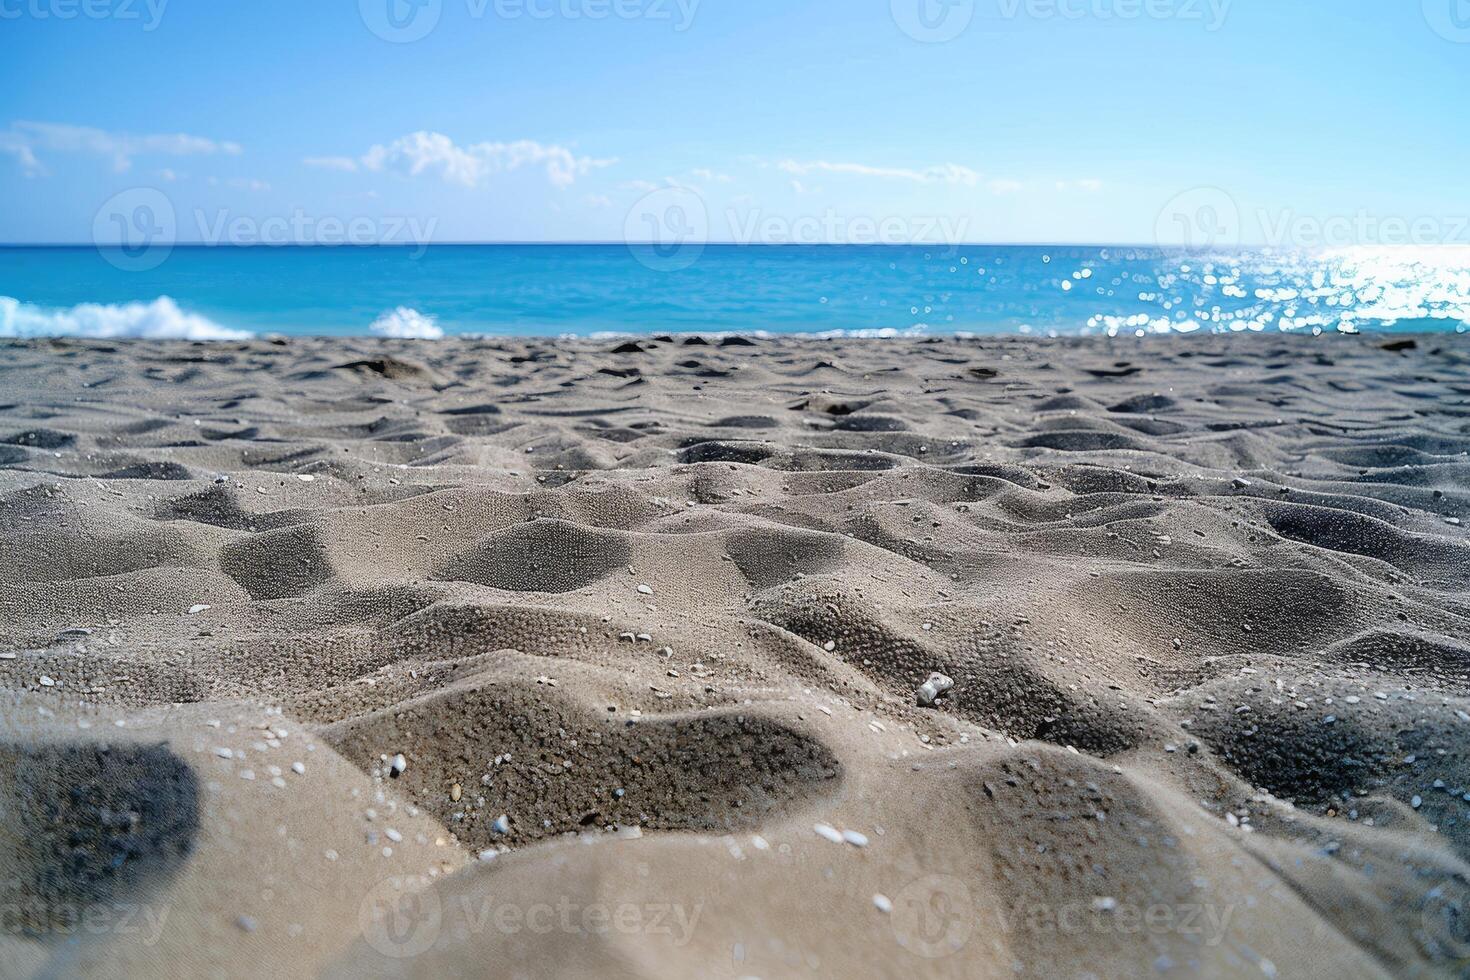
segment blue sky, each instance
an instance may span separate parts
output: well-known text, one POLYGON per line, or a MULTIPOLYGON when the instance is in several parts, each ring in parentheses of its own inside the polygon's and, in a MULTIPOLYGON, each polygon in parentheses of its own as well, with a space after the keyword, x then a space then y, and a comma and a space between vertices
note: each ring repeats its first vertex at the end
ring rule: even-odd
POLYGON ((890 0, 0 0, 0 242, 91 242, 113 201, 166 201, 179 240, 330 240, 333 235, 446 240, 622 240, 653 217, 694 221, 711 240, 943 238, 1001 242, 1149 242, 1170 237, 1178 224, 1229 211, 1247 241, 1284 218, 1375 220, 1452 220, 1470 212, 1464 94, 1470 91, 1470 0, 890 0), (414 41, 385 41, 390 3, 414 41))

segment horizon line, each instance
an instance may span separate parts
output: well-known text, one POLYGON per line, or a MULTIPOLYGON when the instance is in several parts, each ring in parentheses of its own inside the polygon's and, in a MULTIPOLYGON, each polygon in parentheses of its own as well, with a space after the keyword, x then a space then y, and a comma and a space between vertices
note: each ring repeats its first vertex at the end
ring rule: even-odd
MULTIPOLYGON (((699 243, 690 243, 689 247, 756 248, 921 248, 946 249, 983 247, 1128 248, 1171 250, 1246 249, 1274 249, 1296 251, 1331 248, 1335 246, 1298 246, 1263 243, 1215 243, 1209 244, 1077 241, 977 241, 947 242, 751 242, 710 241, 699 243)), ((423 242, 221 242, 187 241, 160 243, 157 247, 177 248, 268 249, 295 248, 391 248, 422 249, 432 247, 580 247, 584 246, 669 247, 659 242, 589 239, 585 240, 466 240, 423 242)), ((0 249, 42 248, 99 250, 133 247, 123 243, 67 242, 0 242, 0 249)), ((1360 247, 1383 248, 1467 248, 1466 244, 1443 242, 1424 245, 1359 243, 1360 247)))

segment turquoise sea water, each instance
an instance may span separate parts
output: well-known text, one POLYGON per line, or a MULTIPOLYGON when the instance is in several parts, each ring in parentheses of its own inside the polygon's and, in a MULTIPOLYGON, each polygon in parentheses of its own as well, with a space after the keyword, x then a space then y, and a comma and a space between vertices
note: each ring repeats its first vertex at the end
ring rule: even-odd
POLYGON ((695 332, 882 332, 1080 334, 1254 330, 1470 330, 1470 249, 1358 248, 1324 252, 1241 249, 1186 251, 1114 246, 706 246, 671 257, 620 244, 599 245, 437 245, 425 247, 174 247, 165 253, 132 254, 89 247, 0 247, 0 335, 184 336, 222 337, 273 332, 296 335, 388 334, 401 336, 695 332))

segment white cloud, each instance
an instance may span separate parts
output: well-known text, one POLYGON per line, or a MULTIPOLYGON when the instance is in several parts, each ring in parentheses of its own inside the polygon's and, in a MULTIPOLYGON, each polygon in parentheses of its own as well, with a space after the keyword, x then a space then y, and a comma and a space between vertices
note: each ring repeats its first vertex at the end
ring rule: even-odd
POLYGON ((777 164, 780 170, 798 177, 816 173, 826 173, 926 183, 940 182, 973 186, 979 182, 981 175, 973 169, 950 163, 920 169, 877 167, 863 164, 825 161, 810 161, 806 162, 787 159, 777 164))
POLYGON ((45 168, 36 155, 37 151, 90 154, 110 158, 116 171, 123 172, 131 168, 133 157, 147 155, 182 156, 223 154, 238 155, 243 151, 239 144, 180 133, 139 135, 108 132, 100 129, 66 124, 18 121, 12 123, 8 131, 0 132, 0 150, 15 155, 28 174, 45 173, 45 168))
POLYGON ((1071 181, 1057 181, 1056 186, 1058 191, 1079 190, 1087 192, 1096 192, 1102 189, 1103 181, 1088 178, 1071 181))
POLYGON ((729 183, 734 179, 730 176, 725 174, 719 173, 707 168, 697 168, 690 172, 697 178, 709 182, 729 183))
POLYGON ((354 172, 358 170, 358 162, 350 157, 328 156, 324 157, 309 157, 304 159, 303 163, 310 167, 348 172, 354 172))
POLYGON ((567 147, 524 140, 509 142, 484 142, 461 146, 444 134, 420 130, 387 144, 376 144, 359 158, 335 157, 311 157, 304 161, 307 165, 344 171, 363 169, 374 172, 391 171, 410 176, 437 174, 446 181, 468 187, 477 187, 496 174, 512 172, 527 167, 542 167, 553 186, 566 187, 595 170, 613 165, 617 159, 580 156, 567 147))
POLYGON ((30 146, 16 134, 12 132, 0 132, 0 152, 7 153, 15 157, 23 172, 28 176, 34 176, 45 171, 35 156, 30 146))

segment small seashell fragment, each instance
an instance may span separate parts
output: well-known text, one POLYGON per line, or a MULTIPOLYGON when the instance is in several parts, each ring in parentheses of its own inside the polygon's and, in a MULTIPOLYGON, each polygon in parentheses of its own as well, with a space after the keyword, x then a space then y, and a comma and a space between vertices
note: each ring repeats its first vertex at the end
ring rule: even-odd
POLYGON ((928 679, 919 688, 917 692, 918 703, 922 706, 933 706, 938 699, 955 687, 952 679, 941 673, 933 672, 928 679))

